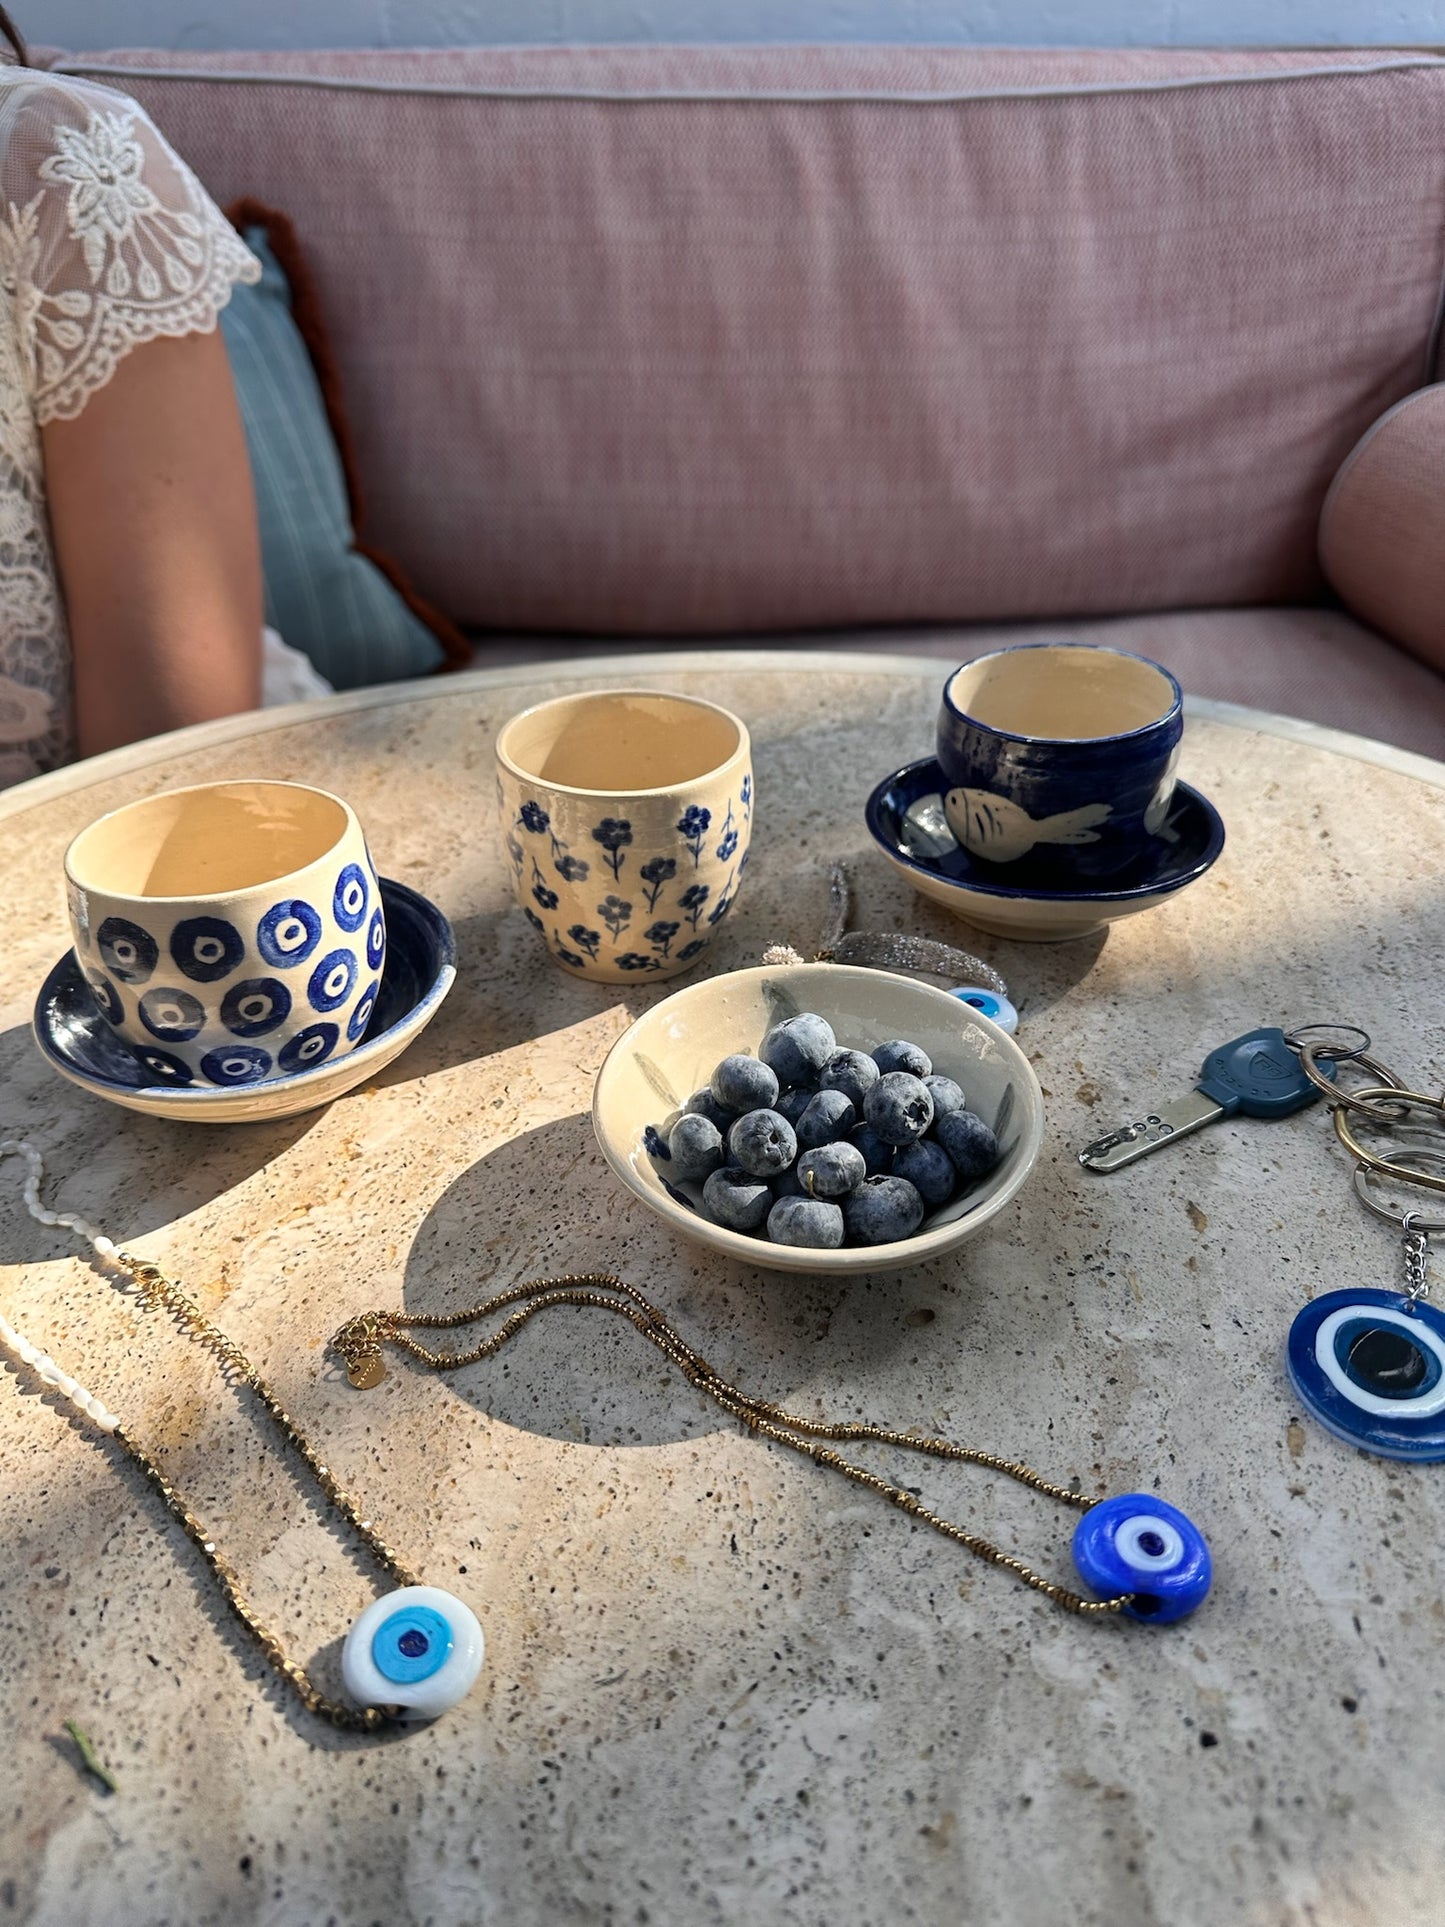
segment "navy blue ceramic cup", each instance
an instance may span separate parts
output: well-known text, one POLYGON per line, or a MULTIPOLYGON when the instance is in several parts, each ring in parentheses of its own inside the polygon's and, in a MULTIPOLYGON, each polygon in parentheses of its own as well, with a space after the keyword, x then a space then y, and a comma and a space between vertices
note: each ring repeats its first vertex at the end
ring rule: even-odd
POLYGON ((945 684, 937 735, 937 756, 946 780, 945 813, 954 835, 972 857, 1042 883, 1115 877, 1136 861, 1165 823, 1173 793, 1182 722, 1182 695, 1170 672, 1141 656, 1093 645, 1044 643, 1004 649, 961 666, 945 684))

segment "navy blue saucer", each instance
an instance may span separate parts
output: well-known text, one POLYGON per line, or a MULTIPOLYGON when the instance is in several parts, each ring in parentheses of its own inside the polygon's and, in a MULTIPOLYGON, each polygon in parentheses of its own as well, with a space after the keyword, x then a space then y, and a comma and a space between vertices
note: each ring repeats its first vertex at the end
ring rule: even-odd
POLYGON ((146 1066, 101 1015, 73 952, 68 950, 47 975, 34 1005, 33 1028, 37 1046, 58 1072, 96 1094, 122 1103, 143 1098, 145 1108, 176 1115, 208 1115, 240 1106, 246 1098, 304 1098, 310 1090, 332 1087, 327 1074, 347 1065, 355 1070, 356 1083, 399 1052, 431 1017, 455 978, 455 945, 449 920, 427 897, 405 885, 382 877, 378 880, 386 917, 387 945, 382 979, 362 1042, 348 1055, 288 1079, 271 1079, 234 1091, 158 1086, 146 1066))
POLYGON ((1006 866, 984 862, 972 856, 956 842, 943 819, 941 801, 936 813, 928 808, 927 798, 941 798, 949 786, 937 759, 930 756, 904 766, 879 784, 869 797, 865 811, 868 828, 887 857, 936 885, 953 885, 968 893, 1022 901, 1078 905, 1144 902, 1180 889, 1203 875, 1218 858, 1225 841, 1224 823, 1213 805, 1189 784, 1179 782, 1162 829, 1129 868, 1091 886, 1058 887, 1044 880, 1048 873, 1026 860, 1006 866))

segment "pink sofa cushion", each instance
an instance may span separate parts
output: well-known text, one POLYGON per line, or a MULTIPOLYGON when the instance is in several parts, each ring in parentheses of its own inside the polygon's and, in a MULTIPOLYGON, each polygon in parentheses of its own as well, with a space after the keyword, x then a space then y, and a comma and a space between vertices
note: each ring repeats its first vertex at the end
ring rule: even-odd
POLYGON ((345 381, 375 532, 431 598, 470 623, 659 634, 1312 599, 1321 589, 1313 535, 1329 478, 1368 422, 1421 382, 1439 293, 1445 189, 1445 65, 1425 55, 631 48, 398 53, 111 55, 77 63, 135 92, 221 200, 252 193, 288 211, 307 235, 345 381))
POLYGON ((1370 429, 1345 460, 1329 492, 1320 522, 1320 556, 1327 577, 1346 604, 1361 618, 1445 672, 1445 382, 1419 391, 1398 404, 1370 429))

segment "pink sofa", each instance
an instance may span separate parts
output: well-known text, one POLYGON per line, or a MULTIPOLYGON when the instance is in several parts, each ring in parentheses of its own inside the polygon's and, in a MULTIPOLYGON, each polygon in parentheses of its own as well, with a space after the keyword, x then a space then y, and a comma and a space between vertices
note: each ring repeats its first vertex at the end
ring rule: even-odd
POLYGON ((252 194, 290 214, 311 257, 340 360, 375 539, 494 656, 558 637, 749 638, 801 631, 962 657, 1021 624, 1100 635, 1164 659, 1192 691, 1299 714, 1445 755, 1445 684, 1432 666, 1361 625, 1333 603, 1317 558, 1317 521, 1333 475, 1370 423, 1410 392, 1439 379, 1445 189, 1445 61, 1417 53, 633 48, 176 55, 142 51, 51 58, 137 95, 221 202, 252 194))

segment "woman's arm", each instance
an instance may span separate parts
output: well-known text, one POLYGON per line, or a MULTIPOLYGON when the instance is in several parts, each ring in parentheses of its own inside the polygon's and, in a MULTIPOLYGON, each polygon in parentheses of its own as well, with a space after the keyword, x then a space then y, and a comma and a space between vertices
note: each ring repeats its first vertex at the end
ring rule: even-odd
POLYGON ((263 594, 254 501, 245 441, 223 338, 216 332, 150 341, 132 350, 74 420, 52 420, 42 430, 49 509, 57 568, 72 640, 78 749, 83 756, 187 724, 254 707, 259 703, 263 594))

